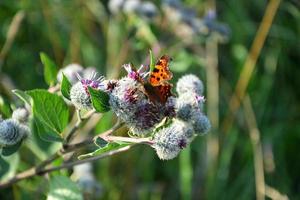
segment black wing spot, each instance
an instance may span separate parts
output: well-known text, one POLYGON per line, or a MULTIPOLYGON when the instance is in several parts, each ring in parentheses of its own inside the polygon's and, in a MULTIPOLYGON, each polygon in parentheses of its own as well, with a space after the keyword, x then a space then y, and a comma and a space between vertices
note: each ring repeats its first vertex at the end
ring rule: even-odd
POLYGON ((153 72, 159 72, 160 70, 158 68, 154 68, 153 72))
POLYGON ((158 81, 160 81, 160 78, 158 77, 155 79, 158 81))

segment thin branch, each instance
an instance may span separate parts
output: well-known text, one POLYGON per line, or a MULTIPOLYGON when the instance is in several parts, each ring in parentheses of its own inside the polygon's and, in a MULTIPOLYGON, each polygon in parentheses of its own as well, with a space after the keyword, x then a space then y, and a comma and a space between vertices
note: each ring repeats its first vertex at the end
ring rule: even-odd
POLYGON ((267 185, 265 185, 266 189, 266 196, 270 198, 270 199, 279 200, 287 200, 289 199, 287 195, 283 194, 280 193, 280 192, 273 188, 267 185))
POLYGON ((134 138, 128 137, 112 136, 104 136, 100 137, 102 138, 108 142, 125 142, 137 144, 147 144, 151 145, 154 143, 152 142, 151 142, 150 138, 134 138))
MULTIPOLYGON (((42 175, 46 173, 64 168, 66 168, 79 164, 86 162, 93 161, 93 159, 88 159, 79 161, 75 161, 70 163, 66 163, 58 167, 54 167, 46 168, 47 166, 62 155, 67 153, 72 152, 88 145, 93 144, 95 138, 103 136, 106 136, 111 134, 125 124, 118 121, 112 128, 92 138, 87 139, 79 143, 73 144, 67 144, 60 149, 54 154, 47 159, 42 162, 38 165, 22 172, 16 175, 10 179, 4 182, 0 183, 0 188, 4 188, 24 179, 32 177, 38 175, 42 175)), ((109 156, 111 152, 107 152, 109 153, 102 154, 101 156, 95 157, 95 159, 100 159, 104 154, 104 157, 109 156)), ((74 126, 71 130, 75 129, 75 131, 77 130, 79 126, 74 126)), ((112 151, 112 155, 113 155, 115 151, 112 151)), ((122 148, 118 150, 122 150, 124 148, 122 148)))
POLYGON ((10 50, 18 32, 20 28, 20 26, 22 22, 25 17, 25 12, 22 10, 21 10, 17 12, 13 18, 13 19, 9 27, 8 31, 6 35, 6 39, 4 44, 0 52, 0 70, 1 68, 1 64, 3 63, 6 56, 10 50))
POLYGON ((77 118, 77 120, 75 124, 69 132, 69 133, 66 137, 65 142, 64 140, 64 145, 69 143, 73 138, 75 133, 80 126, 83 120, 82 119, 80 114, 80 110, 76 110, 77 118))
POLYGON ((35 176, 38 175, 43 175, 50 172, 55 171, 62 169, 65 169, 88 162, 92 162, 106 157, 110 156, 129 150, 131 146, 127 146, 122 148, 105 153, 101 154, 101 155, 85 159, 86 160, 79 160, 71 162, 65 163, 59 166, 41 169, 37 174, 37 172, 36 168, 32 168, 20 173, 16 175, 11 179, 8 180, 1 183, 0 184, 0 188, 4 188, 9 186, 24 179, 30 178, 35 176))
POLYGON ((261 143, 260 136, 260 132, 257 126, 257 124, 254 111, 253 110, 250 97, 248 96, 247 95, 244 101, 245 118, 249 129, 250 138, 252 145, 254 161, 255 176, 255 180, 256 184, 255 183, 256 189, 256 199, 259 200, 264 200, 265 198, 265 188, 264 169, 263 156, 261 143))

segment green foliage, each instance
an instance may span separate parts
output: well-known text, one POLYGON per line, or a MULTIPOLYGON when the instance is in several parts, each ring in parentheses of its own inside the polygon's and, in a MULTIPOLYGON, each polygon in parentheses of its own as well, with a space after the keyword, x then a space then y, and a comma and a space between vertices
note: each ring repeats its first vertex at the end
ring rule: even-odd
POLYGON ((155 59, 153 55, 152 50, 149 50, 150 65, 150 72, 152 72, 154 70, 155 66, 155 59))
POLYGON ((11 114, 11 110, 10 106, 7 101, 5 101, 0 95, 0 114, 1 114, 5 117, 9 117, 11 114))
MULTIPOLYGON (((250 144, 249 129, 244 121, 247 115, 242 108, 233 116, 234 122, 230 131, 223 131, 229 107, 229 100, 232 96, 245 61, 268 2, 274 1, 245 1, 227 0, 216 2, 217 19, 228 24, 231 30, 231 36, 228 42, 217 46, 217 60, 208 60, 207 56, 212 55, 207 50, 214 38, 193 35, 191 39, 178 37, 178 33, 188 33, 189 29, 183 26, 174 25, 165 20, 165 13, 150 22, 135 15, 128 16, 122 13, 114 16, 107 10, 108 6, 107 1, 92 0, 88 1, 28 1, 4 1, 0 4, 0 113, 4 119, 10 117, 14 108, 22 106, 10 91, 16 88, 13 92, 27 104, 35 103, 30 94, 21 91, 36 88, 45 88, 56 83, 57 66, 64 66, 73 62, 79 63, 83 66, 95 66, 99 72, 109 78, 122 77, 125 72, 119 67, 125 63, 145 64, 149 62, 146 58, 148 49, 152 49, 150 56, 150 65, 153 70, 154 58, 167 53, 173 58, 170 68, 175 77, 170 81, 174 84, 181 75, 187 73, 194 73, 203 80, 207 100, 203 109, 206 113, 219 113, 214 122, 219 122, 207 136, 197 138, 191 145, 190 151, 183 151, 178 158, 171 161, 160 161, 150 147, 139 145, 127 153, 93 163, 95 177, 105 188, 101 199, 175 199, 185 198, 198 199, 255 199, 255 186, 253 150, 250 144), (15 23, 11 26, 14 16, 20 11, 26 11, 26 16, 19 24, 15 23), (209 61, 214 62, 218 66, 214 74, 207 75, 209 61), (214 86, 218 89, 214 97, 211 90, 214 86), (211 102, 219 102, 215 109, 211 102), (43 53, 39 56, 41 48, 51 59, 43 53), (209 82, 215 77, 219 82, 209 82), (217 139, 213 144, 211 138, 217 139)), ((300 139, 299 113, 300 85, 299 53, 300 17, 298 1, 282 1, 257 63, 246 93, 251 98, 263 149, 265 183, 292 199, 300 199, 299 186, 300 180, 298 146, 300 139)), ((67 125, 68 117, 62 117, 55 106, 56 100, 67 116, 69 111, 61 98, 44 90, 46 98, 35 97, 41 113, 33 104, 32 134, 27 141, 22 144, 22 150, 8 156, 0 156, 0 181, 6 180, 18 171, 26 170, 47 158, 62 145, 56 141, 61 141, 61 134, 67 125), (46 118, 55 116, 59 122, 51 123, 46 118)), ((45 179, 41 176, 17 183, 12 187, 0 190, 0 199, 39 199, 46 194, 45 179), (23 196, 24 191, 32 196, 23 196)), ((108 129, 114 124, 116 117, 108 111, 100 120, 100 113, 93 123, 87 122, 78 132, 80 137, 91 137, 108 129)), ((187 0, 182 3, 196 10, 197 16, 202 17, 208 8, 208 1, 187 0)), ((100 155, 112 146, 119 148, 119 144, 102 144, 97 140, 98 145, 104 147, 97 150, 100 155)), ((108 110, 107 103, 95 101, 99 113, 108 110)), ((69 84, 63 81, 61 91, 64 97, 68 98, 69 84)), ((59 174, 66 173, 70 176, 73 170, 58 171, 51 180, 59 174)), ((124 127, 115 134, 122 135, 128 133, 124 127)), ((160 13, 164 8, 159 1, 155 1, 160 13)), ((70 182, 69 180, 60 187, 64 190, 70 182)), ((69 115, 75 115, 72 106, 69 115)), ((87 157, 96 155, 91 152, 87 157)))
POLYGON ((0 180, 3 181, 7 180, 7 179, 12 177, 16 172, 18 168, 20 160, 19 154, 14 154, 11 156, 7 156, 9 157, 4 156, 0 156, 0 180))
POLYGON ((108 143, 107 141, 100 137, 97 137, 95 141, 94 142, 97 146, 101 148, 105 147, 108 143))
POLYGON ((18 151, 18 150, 20 147, 23 141, 21 139, 21 141, 11 146, 3 147, 1 153, 3 156, 9 156, 13 154, 18 151))
POLYGON ((72 86, 70 82, 67 77, 63 74, 62 73, 63 78, 62 79, 61 88, 61 92, 63 96, 69 100, 70 100, 70 91, 72 86))
POLYGON ((53 61, 44 53, 40 53, 40 58, 44 66, 44 77, 46 82, 49 86, 53 86, 55 84, 56 80, 57 71, 57 67, 53 61))
POLYGON ((54 176, 50 178, 50 184, 49 182, 50 187, 49 188, 49 192, 47 196, 47 200, 83 200, 83 197, 77 185, 72 181, 68 177, 59 175, 60 176, 54 176))
POLYGON ((99 141, 98 139, 98 143, 97 145, 101 148, 99 148, 93 152, 86 154, 81 155, 77 158, 80 160, 85 159, 91 157, 98 156, 109 151, 116 150, 129 145, 129 143, 120 143, 112 142, 108 143, 105 145, 103 141, 99 145, 99 141))
POLYGON ((91 98, 92 104, 96 111, 102 113, 108 112, 110 110, 109 99, 109 95, 107 93, 100 90, 94 89, 90 87, 88 89, 91 96, 91 98))
POLYGON ((67 126, 69 117, 69 111, 67 106, 64 102, 62 98, 55 94, 49 93, 48 91, 44 90, 37 89, 37 90, 28 91, 25 93, 32 97, 32 106, 34 121, 36 124, 39 134, 41 138, 47 141, 62 141, 62 137, 61 134, 65 127, 67 126))
POLYGON ((30 95, 27 94, 23 91, 16 89, 11 91, 18 97, 26 104, 31 105, 31 99, 30 95))

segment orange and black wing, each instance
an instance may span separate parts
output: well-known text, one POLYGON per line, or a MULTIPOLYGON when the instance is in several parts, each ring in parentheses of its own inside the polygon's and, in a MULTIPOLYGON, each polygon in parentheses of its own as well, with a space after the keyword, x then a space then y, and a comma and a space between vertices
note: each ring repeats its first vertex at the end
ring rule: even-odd
POLYGON ((169 67, 169 63, 171 60, 171 58, 169 56, 165 55, 163 56, 162 56, 156 64, 153 70, 150 74, 149 82, 152 86, 156 86, 163 85, 163 83, 171 79, 173 75, 170 70, 169 67))

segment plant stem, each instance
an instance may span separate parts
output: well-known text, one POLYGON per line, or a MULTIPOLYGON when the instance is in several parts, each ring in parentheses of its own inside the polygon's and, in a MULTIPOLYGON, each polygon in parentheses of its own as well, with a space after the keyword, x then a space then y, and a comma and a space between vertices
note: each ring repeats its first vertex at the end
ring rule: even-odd
POLYGON ((103 136, 100 138, 102 138, 108 142, 125 142, 137 144, 148 144, 152 145, 153 144, 150 139, 151 138, 132 138, 128 137, 112 136, 103 136))
MULTIPOLYGON (((21 172, 10 179, 6 181, 2 182, 0 182, 0 188, 8 187, 9 186, 24 179, 30 178, 37 175, 41 175, 57 170, 65 168, 69 168, 73 166, 78 165, 83 163, 97 160, 117 153, 128 150, 130 146, 113 151, 108 152, 95 157, 83 160, 70 162, 62 164, 61 166, 55 167, 46 168, 47 166, 62 155, 71 152, 88 145, 93 144, 95 138, 100 137, 107 136, 111 134, 122 126, 124 125, 118 121, 112 128, 102 133, 101 133, 93 138, 89 138, 79 143, 73 144, 67 144, 65 145, 55 153, 47 159, 42 162, 38 165, 22 172, 21 172)), ((80 127, 75 125, 75 126, 70 130, 75 132, 75 131, 80 127)))
POLYGON ((79 110, 76 110, 77 118, 77 120, 75 124, 69 132, 69 133, 66 137, 65 142, 64 140, 64 145, 69 143, 72 139, 73 138, 76 131, 80 126, 83 121, 81 117, 80 112, 79 110))
POLYGON ((245 96, 247 88, 252 76, 254 70, 256 65, 257 60, 259 56, 265 42, 267 36, 280 3, 280 0, 270 0, 268 4, 264 15, 251 47, 250 51, 247 57, 243 68, 241 72, 237 83, 235 89, 235 91, 231 98, 229 102, 229 110, 222 124, 222 131, 225 133, 229 132, 230 129, 234 120, 235 115, 239 108, 241 103, 245 96))
POLYGON ((36 167, 32 168, 31 168, 16 175, 12 178, 8 180, 1 183, 0 184, 0 188, 4 188, 9 186, 24 179, 30 178, 37 175, 43 175, 50 172, 55 171, 62 169, 65 169, 88 162, 92 162, 106 157, 110 156, 129 150, 131 146, 127 146, 122 148, 108 152, 104 153, 100 155, 82 160, 79 160, 71 162, 65 163, 59 166, 47 168, 44 168, 38 171, 37 172, 36 167))

